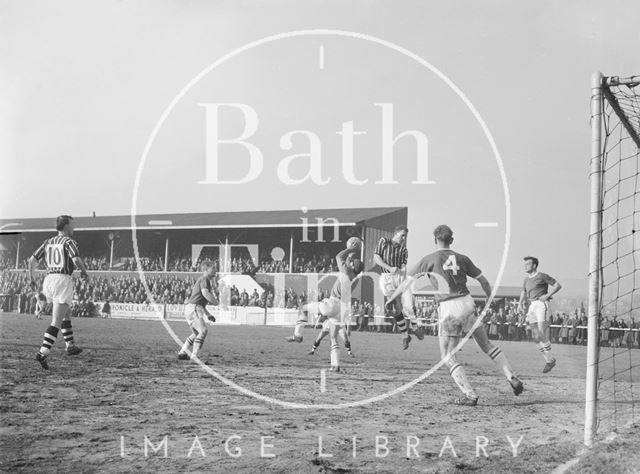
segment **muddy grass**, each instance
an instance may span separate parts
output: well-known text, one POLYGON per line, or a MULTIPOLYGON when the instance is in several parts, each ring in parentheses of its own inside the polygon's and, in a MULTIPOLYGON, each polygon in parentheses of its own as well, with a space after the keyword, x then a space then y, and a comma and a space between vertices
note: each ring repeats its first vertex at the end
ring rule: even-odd
MULTIPOLYGON (((51 354, 51 370, 45 373, 33 358, 49 321, 2 313, 0 317, 1 366, 0 397, 0 468, 5 472, 316 472, 549 472, 581 451, 584 408, 584 347, 554 346, 560 364, 549 374, 540 374, 543 362, 534 344, 503 342, 499 344, 525 382, 525 393, 516 398, 497 368, 471 343, 459 354, 480 396, 479 407, 469 408, 450 404, 458 389, 443 368, 406 391, 370 404, 336 409, 290 408, 253 398, 225 384, 191 362, 177 361, 177 347, 160 322, 92 319, 73 320, 77 343, 85 349, 79 357, 65 357, 60 340, 51 354)), ((344 374, 327 373, 323 392, 321 369, 328 368, 328 341, 324 341, 316 356, 306 355, 316 331, 306 330, 304 344, 287 344, 283 339, 291 330, 281 328, 216 326, 211 329, 201 355, 207 366, 239 386, 286 403, 344 405, 389 392, 418 377, 438 361, 437 339, 428 337, 404 352, 398 335, 353 333, 354 359, 343 356, 344 374)), ((636 443, 625 440, 599 448, 581 459, 580 472, 597 472, 604 463, 624 455, 640 452, 636 443)), ((188 334, 186 323, 170 323, 180 338, 188 334)))

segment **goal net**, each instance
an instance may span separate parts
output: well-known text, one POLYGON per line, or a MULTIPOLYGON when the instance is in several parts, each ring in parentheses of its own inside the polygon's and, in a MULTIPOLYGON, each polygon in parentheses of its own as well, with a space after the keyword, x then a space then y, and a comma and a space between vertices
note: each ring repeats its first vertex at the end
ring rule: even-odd
POLYGON ((585 431, 585 444, 591 445, 595 439, 612 433, 640 419, 640 273, 640 75, 628 78, 604 77, 599 72, 593 76, 591 104, 592 149, 590 183, 591 187, 591 220, 589 240, 590 261, 589 266, 589 315, 585 431))

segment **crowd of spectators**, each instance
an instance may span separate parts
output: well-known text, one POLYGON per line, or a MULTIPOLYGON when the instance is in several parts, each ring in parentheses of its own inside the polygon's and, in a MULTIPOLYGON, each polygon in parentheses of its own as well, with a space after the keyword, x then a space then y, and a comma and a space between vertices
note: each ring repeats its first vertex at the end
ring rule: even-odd
POLYGON ((2 252, 2 254, 0 254, 0 271, 6 270, 10 269, 15 268, 15 261, 9 257, 5 255, 2 255, 6 252, 2 252))
MULTIPOLYGON (((86 281, 74 276, 74 300, 78 305, 83 306, 90 302, 134 303, 143 304, 152 302, 139 276, 116 275, 112 276, 93 276, 86 281)), ((222 302, 229 301, 231 306, 273 307, 295 309, 308 302, 309 296, 306 291, 297 294, 292 287, 275 292, 273 287, 264 288, 260 292, 256 289, 250 292, 243 288, 218 286, 214 283, 214 293, 219 300, 222 291, 229 292, 222 295, 222 302)), ((44 276, 39 273, 36 279, 35 287, 31 285, 28 276, 23 273, 2 271, 0 275, 0 295, 4 295, 1 310, 8 311, 16 310, 22 313, 34 313, 36 298, 44 276)), ((186 301, 196 277, 181 278, 175 275, 148 275, 144 278, 155 303, 181 304, 186 301)), ((317 295, 314 294, 310 297, 322 299, 329 295, 321 290, 317 295)))
MULTIPOLYGON (((122 275, 95 276, 86 280, 74 277, 74 301, 73 314, 79 316, 96 315, 97 310, 94 303, 108 301, 115 303, 150 303, 151 299, 138 276, 122 275)), ((310 295, 305 291, 298 293, 291 288, 275 291, 273 287, 266 286, 262 291, 214 285, 214 293, 219 299, 222 291, 222 301, 229 301, 231 306, 243 306, 296 309, 310 300, 321 300, 329 295, 325 291, 310 295)), ((0 271, 0 309, 5 312, 14 311, 33 314, 36 310, 36 300, 44 275, 38 274, 34 288, 26 274, 5 270, 0 271)), ((513 300, 495 309, 491 307, 484 316, 483 323, 490 339, 513 341, 530 341, 532 336, 525 314, 517 311, 517 302, 513 300)), ((587 340, 587 318, 583 308, 576 308, 572 313, 557 312, 551 316, 549 334, 551 343, 585 345, 587 340)), ((604 316, 601 322, 600 345, 614 347, 640 347, 640 322, 631 317, 627 320, 613 316, 604 316)), ((166 275, 147 275, 145 280, 155 303, 180 304, 186 301, 196 276, 184 278, 166 275)), ((383 308, 354 300, 352 311, 352 324, 357 331, 397 332, 395 319, 384 315, 383 308)), ((437 317, 436 304, 431 300, 416 301, 415 313, 418 320, 417 324, 425 326, 427 334, 437 335, 437 317)))
MULTIPOLYGON (((275 260, 268 254, 260 255, 258 266, 251 257, 236 257, 230 259, 228 271, 232 273, 243 273, 247 274, 264 273, 290 273, 290 263, 288 257, 281 260, 275 260)), ((112 268, 108 255, 82 255, 88 270, 94 271, 138 271, 138 263, 134 257, 123 257, 114 259, 112 268)), ((334 258, 329 256, 297 256, 293 260, 293 273, 328 273, 338 271, 334 258)), ((199 272, 199 266, 202 260, 207 259, 214 261, 217 271, 222 271, 219 258, 205 254, 194 262, 190 256, 183 255, 170 258, 167 268, 168 272, 199 272)), ((149 255, 140 258, 141 270, 151 272, 161 272, 165 271, 164 257, 159 255, 149 255)), ((0 259, 0 270, 15 268, 15 260, 6 256, 0 259)), ((28 260, 23 260, 18 265, 19 270, 28 268, 28 260)))
MULTIPOLYGON (((531 328, 527 323, 525 314, 515 310, 514 305, 507 304, 506 306, 497 310, 490 309, 486 314, 483 321, 490 339, 517 341, 532 341, 531 328)), ((549 336, 550 342, 558 344, 587 345, 587 326, 588 320, 583 307, 576 309, 572 312, 555 312, 549 316, 549 336)), ((626 321, 615 316, 611 317, 603 316, 600 325, 600 346, 640 348, 640 323, 632 316, 626 321)))

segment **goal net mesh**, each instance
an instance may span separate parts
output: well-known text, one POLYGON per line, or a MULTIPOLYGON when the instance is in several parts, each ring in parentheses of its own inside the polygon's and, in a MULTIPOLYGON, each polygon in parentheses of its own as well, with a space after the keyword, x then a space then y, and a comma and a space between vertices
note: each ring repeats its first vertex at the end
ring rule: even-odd
POLYGON ((600 274, 599 303, 599 339, 597 432, 601 435, 615 431, 640 419, 640 249, 640 76, 626 80, 610 77, 602 80, 601 151, 602 166, 601 191, 601 243, 599 269, 600 274))

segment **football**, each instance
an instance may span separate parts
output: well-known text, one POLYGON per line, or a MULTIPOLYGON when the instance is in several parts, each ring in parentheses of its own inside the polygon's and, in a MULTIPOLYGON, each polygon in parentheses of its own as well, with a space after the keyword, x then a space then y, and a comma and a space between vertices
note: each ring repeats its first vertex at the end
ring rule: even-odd
POLYGON ((347 242, 347 248, 353 250, 359 250, 362 244, 362 240, 359 238, 354 236, 354 237, 349 238, 347 242))

